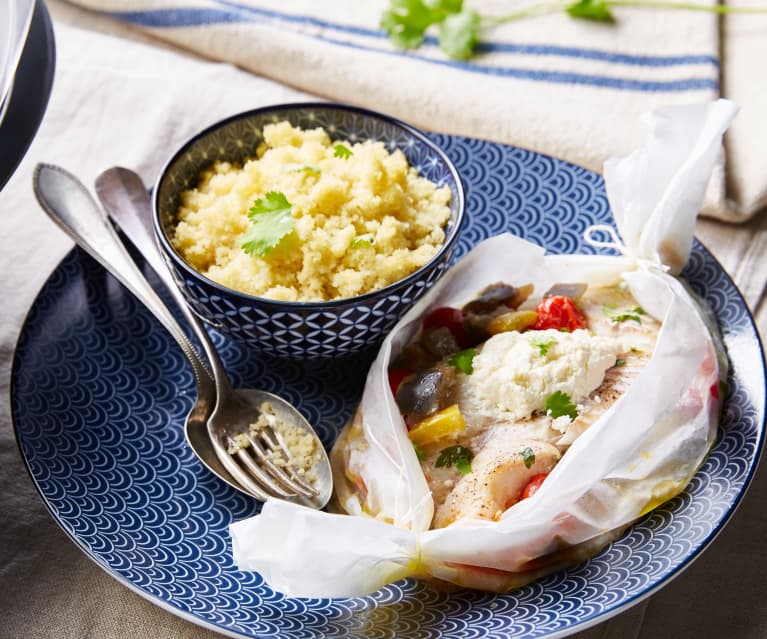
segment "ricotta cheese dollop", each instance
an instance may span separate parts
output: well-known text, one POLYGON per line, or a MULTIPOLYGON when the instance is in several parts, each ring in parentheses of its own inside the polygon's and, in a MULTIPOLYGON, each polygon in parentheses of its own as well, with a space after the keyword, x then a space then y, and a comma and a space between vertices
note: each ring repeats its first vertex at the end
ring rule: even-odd
POLYGON ((616 364, 617 356, 626 350, 619 339, 597 336, 586 330, 576 330, 570 333, 552 330, 520 332, 513 331, 497 334, 488 340, 473 361, 474 373, 466 379, 468 394, 495 413, 500 418, 513 420, 526 418, 536 412, 544 412, 547 397, 558 391, 567 394, 574 403, 579 403, 600 386, 607 370, 616 364))

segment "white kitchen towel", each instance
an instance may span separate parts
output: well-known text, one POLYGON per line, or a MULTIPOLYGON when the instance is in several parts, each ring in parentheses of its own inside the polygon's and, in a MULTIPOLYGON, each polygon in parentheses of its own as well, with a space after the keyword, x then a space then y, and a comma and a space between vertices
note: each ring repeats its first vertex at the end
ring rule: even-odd
MULTIPOLYGON (((741 113, 726 141, 727 155, 712 178, 703 213, 729 220, 745 220, 767 204, 767 122, 767 87, 759 67, 767 57, 767 13, 723 17, 703 11, 614 7, 615 23, 599 23, 574 19, 563 11, 515 21, 482 32, 477 54, 465 62, 448 59, 430 30, 422 47, 405 52, 394 47, 380 26, 381 14, 391 6, 389 0, 290 0, 74 0, 77 4, 106 13, 168 42, 216 60, 231 62, 243 68, 318 95, 383 111, 429 130, 488 139, 540 151, 600 172, 605 158, 624 155, 639 143, 638 115, 665 105, 695 103, 725 95, 741 105, 741 113), (737 64, 731 69, 727 62, 730 55, 737 64)), ((463 4, 485 15, 500 15, 541 0, 504 1, 496 0, 466 0, 463 4)), ((764 0, 731 0, 757 5, 764 0)))

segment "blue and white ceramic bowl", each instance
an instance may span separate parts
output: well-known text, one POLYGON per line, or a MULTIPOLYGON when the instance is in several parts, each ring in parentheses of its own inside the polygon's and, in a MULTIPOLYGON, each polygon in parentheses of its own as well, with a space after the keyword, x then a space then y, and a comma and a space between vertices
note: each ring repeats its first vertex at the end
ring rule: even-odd
POLYGON ((421 132, 402 122, 378 113, 345 105, 326 103, 303 103, 267 107, 236 115, 211 126, 182 145, 162 170, 154 191, 155 226, 161 247, 180 287, 192 309, 204 320, 231 338, 271 355, 296 358, 324 358, 348 355, 377 345, 398 320, 449 266, 464 215, 464 190, 456 168, 443 152, 421 132), (201 172, 215 161, 241 162, 255 154, 265 125, 284 120, 302 128, 322 127, 335 139, 383 141, 390 150, 400 149, 419 174, 440 185, 447 185, 452 192, 445 243, 431 261, 407 277, 382 289, 356 297, 325 302, 282 302, 237 292, 213 281, 197 272, 180 257, 169 241, 182 191, 195 187, 201 172))

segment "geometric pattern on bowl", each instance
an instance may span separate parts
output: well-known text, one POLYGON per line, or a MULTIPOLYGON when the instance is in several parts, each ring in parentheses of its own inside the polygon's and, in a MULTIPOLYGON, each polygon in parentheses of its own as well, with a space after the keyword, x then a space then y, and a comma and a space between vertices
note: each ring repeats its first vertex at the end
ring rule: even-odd
POLYGON ((154 191, 155 226, 164 255, 179 286, 192 309, 206 322, 230 337, 266 354, 295 358, 325 358, 349 355, 377 345, 397 321, 442 274, 451 261, 464 215, 464 191, 459 174, 447 156, 425 135, 406 124, 382 114, 350 106, 328 103, 303 103, 264 108, 233 116, 210 127, 187 141, 170 159, 161 173, 154 191), (234 291, 196 272, 175 251, 168 240, 173 227, 182 191, 195 187, 202 170, 219 160, 240 163, 253 155, 263 139, 263 126, 284 120, 304 129, 322 127, 333 139, 382 141, 389 151, 400 149, 418 173, 440 186, 447 185, 451 190, 450 217, 446 227, 446 240, 438 253, 424 266, 407 277, 384 288, 358 297, 324 302, 293 303, 271 300, 234 291))

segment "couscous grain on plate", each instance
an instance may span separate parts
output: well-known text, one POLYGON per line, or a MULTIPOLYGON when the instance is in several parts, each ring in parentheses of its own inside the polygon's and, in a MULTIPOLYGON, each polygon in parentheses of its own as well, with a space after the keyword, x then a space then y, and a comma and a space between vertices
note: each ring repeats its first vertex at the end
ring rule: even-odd
POLYGON ((198 186, 183 193, 171 244, 186 261, 200 273, 229 288, 260 297, 293 302, 315 302, 353 297, 390 285, 424 266, 439 250, 445 240, 445 227, 450 215, 450 190, 418 175, 401 151, 389 152, 382 142, 332 141, 324 129, 302 130, 284 121, 264 127, 264 139, 255 156, 239 166, 220 161, 202 173, 198 186))

